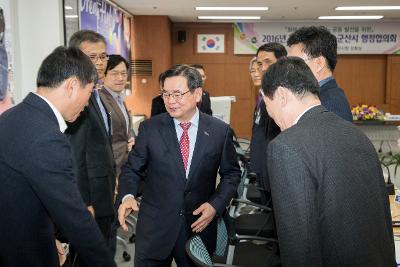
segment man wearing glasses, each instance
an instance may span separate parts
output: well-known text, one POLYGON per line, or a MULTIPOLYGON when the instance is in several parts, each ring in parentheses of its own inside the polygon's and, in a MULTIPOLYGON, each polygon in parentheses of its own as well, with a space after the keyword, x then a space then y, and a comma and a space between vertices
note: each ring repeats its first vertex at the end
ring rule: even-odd
POLYGON ((204 114, 196 107, 202 96, 202 80, 199 72, 187 65, 176 65, 160 75, 160 85, 167 112, 151 118, 141 124, 135 146, 129 156, 127 164, 123 167, 118 190, 122 200, 118 213, 121 226, 126 230, 125 217, 133 210, 138 210, 136 198, 139 181, 144 178, 145 184, 136 227, 135 267, 148 266, 170 266, 173 258, 179 267, 192 266, 185 252, 185 243, 193 234, 199 234, 211 254, 215 250, 217 231, 216 214, 221 215, 230 201, 240 180, 240 171, 236 158, 230 127, 220 120, 204 114), (221 178, 216 188, 216 180, 218 171, 221 178))
MULTIPOLYGON (((111 120, 109 112, 100 98, 98 90, 101 86, 99 83, 94 89, 87 105, 78 120, 69 126, 66 132, 69 136, 76 162, 78 182, 78 186, 83 199, 87 206, 88 210, 95 219, 108 245, 111 247, 112 233, 112 225, 115 214, 114 205, 114 196, 116 173, 111 141, 111 120)), ((96 68, 99 80, 103 78, 108 58, 106 51, 106 42, 103 36, 95 32, 88 30, 82 30, 73 34, 69 41, 69 46, 78 48, 89 57, 96 68)))

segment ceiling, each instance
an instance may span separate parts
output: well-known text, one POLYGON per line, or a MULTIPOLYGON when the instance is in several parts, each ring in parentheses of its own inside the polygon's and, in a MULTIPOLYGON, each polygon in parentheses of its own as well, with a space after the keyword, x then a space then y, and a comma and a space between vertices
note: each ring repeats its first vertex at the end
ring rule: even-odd
MULTIPOLYGON (((400 21, 400 10, 394 11, 335 11, 334 8, 338 6, 369 5, 400 5, 399 0, 353 0, 349 1, 337 0, 273 0, 266 1, 260 0, 248 0, 244 1, 234 0, 111 0, 134 15, 168 15, 173 22, 198 22, 197 16, 202 15, 232 15, 261 16, 261 21, 273 21, 278 20, 295 21, 305 21, 316 20, 317 16, 325 15, 384 15, 383 21, 400 21), (195 11, 194 6, 268 6, 270 11, 195 11)), ((208 23, 213 21, 204 21, 208 23)))

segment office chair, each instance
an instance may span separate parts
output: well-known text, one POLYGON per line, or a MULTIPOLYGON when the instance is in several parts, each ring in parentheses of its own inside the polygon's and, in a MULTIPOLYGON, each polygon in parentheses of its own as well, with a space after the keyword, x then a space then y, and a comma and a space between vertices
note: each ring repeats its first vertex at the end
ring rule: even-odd
POLYGON ((188 240, 186 244, 185 249, 189 257, 193 262, 196 266, 201 267, 225 266, 229 266, 234 267, 233 265, 230 265, 218 263, 213 263, 211 258, 203 242, 200 237, 201 236, 195 235, 188 240))
POLYGON ((225 219, 218 218, 218 225, 216 249, 214 253, 213 257, 210 256, 201 238, 197 235, 194 236, 187 241, 186 248, 186 252, 194 263, 199 267, 212 266, 231 266, 254 267, 279 266, 280 260, 276 253, 276 248, 277 240, 268 238, 249 236, 238 237, 228 231, 225 223, 225 219), (256 244, 252 242, 255 241, 262 242, 262 244, 256 244), (234 249, 233 251, 227 249, 233 245, 234 249))

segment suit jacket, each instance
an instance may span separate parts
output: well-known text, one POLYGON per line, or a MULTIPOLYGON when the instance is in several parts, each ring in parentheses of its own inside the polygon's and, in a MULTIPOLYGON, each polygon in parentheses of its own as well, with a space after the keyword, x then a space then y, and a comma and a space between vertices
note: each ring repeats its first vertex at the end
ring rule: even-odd
POLYGON ((320 99, 323 106, 328 110, 334 113, 340 117, 348 121, 352 122, 352 115, 348 101, 343 90, 340 88, 338 86, 335 79, 332 79, 320 87, 320 99))
POLYGON ((309 110, 300 119, 297 124, 284 131, 268 145, 268 159, 272 198, 283 266, 396 266, 391 217, 388 198, 381 167, 374 147, 366 136, 352 124, 343 120, 320 105, 309 110))
POLYGON ((0 212, 2 216, 0 224, 0 265, 4 267, 43 266, 59 266, 57 251, 55 245, 55 225, 68 239, 81 256, 82 260, 89 266, 116 266, 107 248, 104 240, 95 222, 88 212, 79 193, 73 169, 73 164, 71 148, 67 138, 60 130, 56 117, 47 103, 35 94, 30 93, 23 102, 2 115, 0 119, 0 142, 1 146, 0 155, 0 212))
MULTIPOLYGON (((124 166, 120 179, 119 191, 122 196, 129 194, 136 195, 140 178, 145 177, 145 182, 136 231, 136 252, 146 258, 163 259, 169 255, 179 234, 181 227, 185 227, 182 222, 186 222, 187 231, 191 232, 190 225, 198 218, 191 213, 205 202, 209 202, 216 210, 218 214, 222 214, 236 190, 240 179, 240 171, 233 144, 231 131, 229 126, 220 120, 200 112, 198 131, 189 174, 187 180, 173 120, 168 113, 164 113, 147 120, 141 124, 135 146, 129 155, 128 163, 124 166), (221 178, 216 189, 216 179, 218 170, 221 178)), ((200 234, 210 252, 215 250, 216 235, 216 219, 200 234)))
POLYGON ((66 132, 69 137, 74 155, 77 164, 78 184, 82 197, 87 206, 93 205, 96 218, 114 216, 114 195, 116 174, 115 169, 115 165, 111 143, 111 139, 106 130, 100 110, 94 95, 89 98, 89 104, 74 123, 70 124, 66 132))
MULTIPOLYGON (((258 108, 256 105, 255 109, 253 119, 252 133, 250 147, 250 163, 251 171, 256 173, 261 176, 266 177, 268 176, 266 160, 267 156, 267 147, 270 141, 274 138, 280 133, 280 129, 272 118, 270 118, 266 110, 265 102, 262 100, 258 108)), ((270 190, 268 179, 264 179, 259 181, 260 183, 267 191, 271 191, 270 190)))
POLYGON ((100 96, 103 102, 107 109, 110 113, 112 124, 112 147, 115 161, 116 165, 116 176, 119 177, 123 164, 128 160, 128 150, 127 146, 128 140, 131 136, 131 119, 128 111, 124 103, 124 107, 128 115, 129 120, 129 124, 128 126, 129 132, 127 132, 127 127, 125 118, 118 104, 110 93, 103 87, 100 91, 100 96))
MULTIPOLYGON (((165 106, 164 102, 160 94, 152 99, 151 117, 152 117, 161 113, 167 112, 165 106)), ((199 110, 211 116, 212 116, 212 114, 210 96, 208 92, 203 90, 201 103, 200 101, 199 106, 199 110)))

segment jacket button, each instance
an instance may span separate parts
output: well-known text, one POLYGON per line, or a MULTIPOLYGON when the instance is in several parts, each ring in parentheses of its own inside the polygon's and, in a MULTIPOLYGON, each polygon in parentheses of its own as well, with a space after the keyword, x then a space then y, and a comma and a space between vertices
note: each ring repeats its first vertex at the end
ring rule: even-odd
POLYGON ((183 212, 182 209, 179 213, 180 216, 183 216, 183 212))

